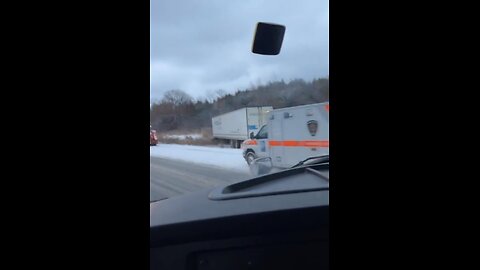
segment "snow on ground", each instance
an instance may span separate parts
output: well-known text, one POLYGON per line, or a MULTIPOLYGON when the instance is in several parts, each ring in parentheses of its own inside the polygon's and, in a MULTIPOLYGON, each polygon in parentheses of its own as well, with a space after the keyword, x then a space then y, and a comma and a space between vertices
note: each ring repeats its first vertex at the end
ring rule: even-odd
POLYGON ((150 156, 166 158, 180 160, 200 164, 212 166, 243 172, 249 172, 249 168, 244 158, 243 158, 241 149, 223 148, 203 146, 182 145, 174 144, 157 144, 159 145, 150 147, 150 156))
POLYGON ((183 135, 165 135, 163 136, 164 138, 175 139, 185 140, 187 137, 191 137, 193 139, 199 139, 203 137, 202 134, 187 134, 183 135))

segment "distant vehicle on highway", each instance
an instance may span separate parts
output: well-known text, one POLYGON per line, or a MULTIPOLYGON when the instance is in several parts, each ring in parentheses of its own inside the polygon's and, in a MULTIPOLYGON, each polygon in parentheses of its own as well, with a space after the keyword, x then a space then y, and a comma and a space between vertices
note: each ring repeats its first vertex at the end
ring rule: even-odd
POLYGON ((158 140, 156 132, 156 130, 153 130, 151 124, 150 127, 150 146, 156 146, 158 144, 158 140))

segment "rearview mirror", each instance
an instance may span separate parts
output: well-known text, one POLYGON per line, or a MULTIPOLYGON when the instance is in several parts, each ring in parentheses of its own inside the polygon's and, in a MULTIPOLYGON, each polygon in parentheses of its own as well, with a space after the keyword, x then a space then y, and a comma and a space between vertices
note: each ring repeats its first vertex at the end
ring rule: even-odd
POLYGON ((250 135, 250 139, 254 139, 255 137, 253 132, 251 132, 250 135))
POLYGON ((285 26, 271 23, 259 22, 256 29, 253 46, 251 51, 256 54, 267 55, 279 55, 280 51, 283 41, 285 30, 285 26))

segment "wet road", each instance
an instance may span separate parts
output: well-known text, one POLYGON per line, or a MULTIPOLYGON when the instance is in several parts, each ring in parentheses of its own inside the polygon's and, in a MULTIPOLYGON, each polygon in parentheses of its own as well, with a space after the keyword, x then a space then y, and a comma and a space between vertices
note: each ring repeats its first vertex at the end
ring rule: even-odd
POLYGON ((158 200, 164 198, 195 191, 205 188, 212 187, 216 185, 238 182, 250 178, 249 174, 208 166, 162 158, 154 157, 150 157, 150 200, 158 200))

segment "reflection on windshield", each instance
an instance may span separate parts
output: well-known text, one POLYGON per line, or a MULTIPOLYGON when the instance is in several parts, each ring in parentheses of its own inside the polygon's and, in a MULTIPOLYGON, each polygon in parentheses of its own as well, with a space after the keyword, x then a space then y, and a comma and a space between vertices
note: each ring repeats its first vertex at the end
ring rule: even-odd
POLYGON ((150 201, 189 193, 219 185, 243 181, 259 174, 267 174, 287 169, 310 157, 329 155, 329 90, 328 67, 328 1, 304 1, 300 2, 279 0, 259 1, 197 1, 151 0, 151 32, 150 173, 150 201), (285 40, 280 54, 273 57, 256 55, 251 52, 252 37, 256 24, 262 20, 286 25, 285 40))

